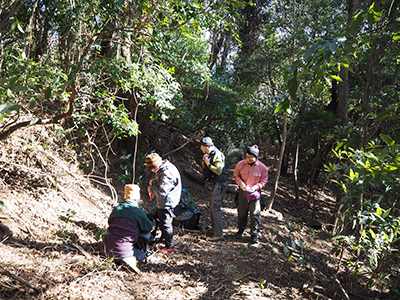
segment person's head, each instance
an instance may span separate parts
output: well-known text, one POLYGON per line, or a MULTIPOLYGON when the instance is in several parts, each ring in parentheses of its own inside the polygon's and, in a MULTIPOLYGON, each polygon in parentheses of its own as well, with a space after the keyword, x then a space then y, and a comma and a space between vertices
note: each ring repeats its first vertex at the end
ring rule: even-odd
POLYGON ((162 163, 162 158, 156 153, 152 153, 146 156, 146 170, 147 172, 151 171, 155 173, 157 172, 162 163))
POLYGON ((142 202, 140 198, 140 188, 138 185, 134 184, 128 184, 126 185, 125 186, 125 192, 124 199, 137 202, 139 204, 142 202))
POLYGON ((210 152, 209 148, 213 146, 214 146, 212 139, 209 137, 204 137, 201 139, 201 143, 200 148, 203 153, 208 153, 210 152))
POLYGON ((259 155, 259 150, 257 145, 253 145, 253 146, 247 148, 246 153, 246 161, 250 164, 254 163, 257 159, 259 155))

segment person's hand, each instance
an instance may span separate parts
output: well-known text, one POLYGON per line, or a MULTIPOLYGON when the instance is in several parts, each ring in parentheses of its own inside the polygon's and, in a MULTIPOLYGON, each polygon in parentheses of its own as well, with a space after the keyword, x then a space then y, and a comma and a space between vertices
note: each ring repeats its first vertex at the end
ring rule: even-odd
POLYGON ((210 159, 208 154, 204 154, 203 156, 203 160, 207 166, 210 164, 210 159))
POLYGON ((151 201, 153 201, 153 196, 150 190, 150 186, 147 187, 147 188, 149 196, 151 201))
POLYGON ((245 190, 246 186, 247 185, 243 182, 241 182, 240 187, 243 191, 245 190))
POLYGON ((252 193, 253 193, 258 190, 258 187, 256 186, 252 186, 254 187, 249 187, 249 192, 252 193))
POLYGON ((149 184, 149 186, 152 186, 154 181, 154 179, 150 179, 149 184))

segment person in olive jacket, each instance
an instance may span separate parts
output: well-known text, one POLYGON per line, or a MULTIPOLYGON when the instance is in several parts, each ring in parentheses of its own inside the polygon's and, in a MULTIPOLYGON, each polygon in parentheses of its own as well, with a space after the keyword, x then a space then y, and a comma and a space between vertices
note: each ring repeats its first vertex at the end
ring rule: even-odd
POLYGON ((210 214, 213 232, 213 236, 207 239, 214 242, 224 239, 223 234, 223 224, 221 207, 223 199, 226 193, 227 187, 226 169, 225 156, 220 150, 216 148, 211 138, 209 137, 202 138, 200 148, 203 153, 202 165, 205 184, 205 188, 209 191, 210 197, 210 214))

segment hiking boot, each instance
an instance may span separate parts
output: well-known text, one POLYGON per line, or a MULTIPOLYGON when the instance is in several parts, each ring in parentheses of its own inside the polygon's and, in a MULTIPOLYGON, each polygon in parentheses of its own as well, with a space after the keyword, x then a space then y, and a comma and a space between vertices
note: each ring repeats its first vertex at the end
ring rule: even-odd
POLYGON ((132 270, 138 274, 141 274, 141 271, 138 269, 137 264, 138 263, 136 258, 133 256, 125 258, 122 259, 122 261, 126 263, 132 270))
POLYGON ((259 240, 257 236, 256 235, 252 235, 251 238, 251 242, 254 244, 258 244, 259 242, 259 240))
POLYGON ((239 238, 241 238, 244 232, 244 229, 239 229, 237 233, 236 232, 236 237, 239 238))
POLYGON ((174 246, 170 247, 172 248, 167 248, 164 246, 159 246, 157 250, 159 251, 157 252, 160 252, 164 254, 168 254, 173 252, 174 250, 174 246))
POLYGON ((210 241, 214 242, 219 241, 224 239, 223 235, 215 235, 215 236, 207 238, 208 241, 210 241))

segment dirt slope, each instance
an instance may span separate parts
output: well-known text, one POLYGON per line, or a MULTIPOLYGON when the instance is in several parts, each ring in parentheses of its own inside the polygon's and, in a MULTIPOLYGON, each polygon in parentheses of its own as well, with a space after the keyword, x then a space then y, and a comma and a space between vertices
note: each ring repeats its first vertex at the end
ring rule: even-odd
MULTIPOLYGON (((200 153, 197 143, 191 142, 181 149, 170 154, 167 158, 177 165, 182 175, 184 185, 202 213, 203 231, 189 231, 175 228, 176 250, 170 255, 155 254, 139 266, 143 274, 137 275, 125 267, 109 261, 100 251, 97 235, 106 228, 108 216, 123 191, 123 184, 116 182, 118 168, 110 169, 108 174, 111 184, 101 175, 108 170, 90 174, 81 170, 89 170, 71 147, 71 141, 59 136, 57 128, 38 127, 16 133, 0 144, 0 299, 221 299, 313 299, 313 295, 307 292, 307 287, 314 286, 314 291, 330 299, 343 299, 343 295, 334 284, 332 278, 339 259, 330 255, 332 244, 329 233, 325 230, 333 212, 333 197, 328 190, 318 192, 316 197, 321 212, 316 216, 323 224, 322 229, 314 229, 305 225, 310 220, 311 212, 306 203, 306 192, 302 188, 300 204, 295 205, 291 181, 283 177, 273 208, 282 215, 262 212, 262 230, 261 243, 256 246, 249 244, 250 238, 247 231, 241 240, 235 238, 236 226, 236 212, 233 193, 229 193, 224 201, 223 211, 225 240, 214 243, 206 241, 210 225, 207 196, 202 187, 191 177, 186 176, 187 172, 194 174, 200 173, 199 163, 200 153), (290 262, 284 254, 284 246, 293 246, 291 239, 297 244, 290 262)), ((369 291, 359 282, 341 269, 338 278, 351 299, 385 299, 385 292, 369 291)), ((268 198, 271 189, 276 167, 275 149, 271 148, 263 160, 269 169, 270 180, 263 192, 263 197, 268 198)), ((183 136, 176 137, 172 143, 161 134, 154 149, 163 154, 169 151, 161 146, 168 145, 170 149, 176 149, 189 140, 183 136)), ((144 194, 145 203, 144 208, 147 212, 154 206, 144 194)), ((234 189, 232 176, 234 164, 229 170, 230 183, 234 189)), ((145 185, 149 175, 144 174, 142 179, 145 185)), ((121 158, 116 154, 114 164, 121 158)), ((93 154, 94 161, 100 159, 93 154)))

